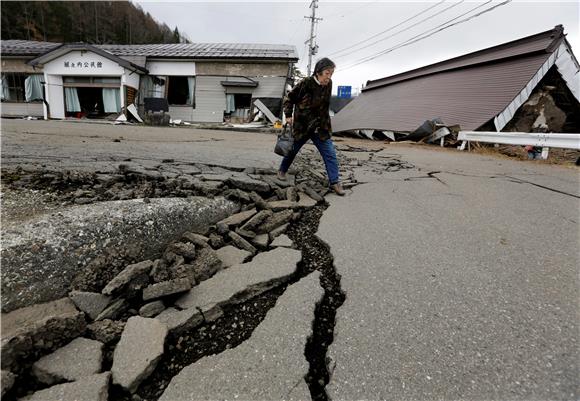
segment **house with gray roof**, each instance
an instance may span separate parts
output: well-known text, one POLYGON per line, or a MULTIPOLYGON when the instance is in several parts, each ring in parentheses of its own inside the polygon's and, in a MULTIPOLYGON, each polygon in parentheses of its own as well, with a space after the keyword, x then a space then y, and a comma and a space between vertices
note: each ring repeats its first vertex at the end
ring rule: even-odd
POLYGON ((18 116, 34 116, 49 119, 82 118, 114 118, 134 103, 141 114, 157 108, 167 110, 172 119, 194 122, 246 121, 252 116, 254 100, 259 99, 277 115, 281 114, 281 104, 287 84, 291 82, 292 67, 299 59, 294 46, 283 45, 219 43, 120 45, 92 45, 84 43, 56 43, 19 40, 5 40, 0 43, 1 67, 1 113, 3 117, 18 116))
POLYGON ((535 129, 556 132, 580 132, 580 66, 564 33, 564 28, 559 24, 553 29, 486 49, 395 75, 367 82, 361 94, 334 116, 332 120, 333 131, 380 131, 385 134, 412 132, 427 120, 439 119, 447 126, 458 125, 462 130, 505 131, 516 131, 531 132, 535 129))

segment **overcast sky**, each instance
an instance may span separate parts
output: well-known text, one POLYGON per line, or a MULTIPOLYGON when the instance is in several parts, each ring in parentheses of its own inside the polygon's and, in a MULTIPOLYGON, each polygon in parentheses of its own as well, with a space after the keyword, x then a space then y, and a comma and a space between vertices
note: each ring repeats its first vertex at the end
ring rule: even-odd
MULTIPOLYGON (((354 90, 369 80, 391 75, 551 29, 556 25, 562 24, 577 58, 580 58, 580 40, 579 27, 580 9, 578 1, 514 0, 502 5, 507 0, 462 0, 400 1, 384 0, 352 1, 332 1, 320 0, 316 16, 324 19, 317 25, 317 43, 320 49, 314 59, 328 56, 338 65, 333 78, 335 93, 337 85, 351 85, 354 90), (485 13, 470 20, 437 32, 450 21, 457 22, 481 12, 485 13), (434 32, 431 36, 403 47, 397 46, 434 32), (498 7, 486 13, 493 6, 498 7)), ((164 2, 135 0, 141 7, 159 21, 186 33, 192 42, 221 42, 287 44, 296 46, 300 58, 298 66, 305 73, 308 60, 306 42, 310 33, 310 22, 303 17, 311 14, 310 1, 213 1, 209 2, 195 1, 164 2)))

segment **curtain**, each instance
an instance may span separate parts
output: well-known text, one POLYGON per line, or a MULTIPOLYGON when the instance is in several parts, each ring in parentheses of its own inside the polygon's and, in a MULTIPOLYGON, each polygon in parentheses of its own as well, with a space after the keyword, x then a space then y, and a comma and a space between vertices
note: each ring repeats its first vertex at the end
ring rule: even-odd
POLYGON ((159 85, 155 83, 152 76, 147 75, 142 77, 141 92, 142 102, 144 101, 143 99, 148 97, 163 98, 164 96, 164 85, 159 85))
POLYGON ((81 110, 80 104, 78 96, 77 88, 75 88, 65 87, 65 97, 66 111, 69 112, 80 112, 81 110))
POLYGON ((0 96, 1 100, 10 100, 10 95, 9 91, 7 78, 5 76, 1 76, 0 79, 0 87, 1 85, 0 96))
POLYGON ((25 98, 26 102, 37 100, 42 100, 43 96, 42 95, 42 91, 41 78, 44 76, 40 74, 29 75, 25 80, 25 98))
POLYGON ((235 104, 234 95, 232 94, 226 94, 226 113, 230 113, 234 111, 235 111, 235 104))
POLYGON ((104 113, 117 113, 121 111, 120 92, 119 88, 103 88, 102 93, 104 108, 104 113))
POLYGON ((194 97, 195 89, 195 77, 187 77, 188 83, 188 93, 187 104, 195 107, 194 97))
POLYGON ((149 76, 142 76, 141 79, 141 91, 140 96, 141 94, 141 99, 140 103, 144 103, 144 98, 149 97, 153 87, 153 81, 151 77, 149 76))

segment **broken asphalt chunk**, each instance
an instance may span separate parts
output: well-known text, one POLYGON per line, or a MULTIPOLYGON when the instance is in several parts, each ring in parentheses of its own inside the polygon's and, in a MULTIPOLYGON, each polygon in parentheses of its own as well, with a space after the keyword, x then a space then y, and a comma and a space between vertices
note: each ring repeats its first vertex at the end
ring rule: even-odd
POLYGON ((251 178, 248 176, 243 176, 235 176, 231 177, 226 181, 228 185, 244 190, 249 191, 264 192, 268 192, 270 189, 270 185, 263 181, 251 178))
POLYGON ((111 303, 112 297, 97 293, 77 291, 72 291, 69 295, 69 297, 76 306, 80 310, 86 313, 93 320, 111 303))
POLYGON ((171 295, 187 291, 191 289, 191 281, 187 278, 178 278, 171 280, 157 283, 145 288, 142 296, 144 301, 147 301, 171 295))
POLYGON ((217 250, 216 253, 218 257, 221 261, 224 268, 227 268, 233 265, 240 264, 242 263, 252 255, 251 252, 245 251, 247 250, 242 250, 230 245, 224 247, 217 250))
POLYGON ((84 314, 78 311, 72 301, 68 298, 63 298, 58 300, 42 304, 35 305, 15 310, 2 315, 1 363, 2 369, 15 370, 20 367, 20 359, 34 356, 39 351, 48 351, 64 345, 84 332, 86 325, 84 314))
POLYGON ((235 214, 224 219, 219 222, 220 223, 226 224, 228 226, 238 226, 254 216, 257 212, 256 208, 250 210, 246 211, 235 214))
POLYGON ((319 283, 320 273, 314 272, 293 285, 289 286, 253 333, 249 339, 237 347, 218 354, 206 357, 186 367, 173 378, 159 401, 188 401, 195 399, 291 400, 307 400, 312 397, 304 379, 308 372, 309 366, 303 353, 307 340, 312 333, 312 323, 316 306, 323 297, 324 292, 319 283))
POLYGON ((101 342, 80 337, 50 354, 43 357, 33 364, 32 371, 35 377, 41 382, 46 384, 50 384, 68 381, 75 381, 80 379, 100 372, 103 358, 103 345, 101 342))
POLYGON ((173 334, 194 328, 200 325, 205 320, 201 312, 195 308, 180 310, 170 307, 165 310, 155 318, 167 326, 168 330, 173 334))
POLYGON ((156 366, 164 351, 164 344, 168 331, 167 327, 160 321, 155 319, 151 319, 135 316, 128 319, 120 340, 114 351, 113 364, 111 370, 114 383, 119 385, 132 393, 134 393, 139 385, 152 373, 156 366))
POLYGON ((102 294, 107 295, 111 295, 116 292, 120 292, 123 288, 126 285, 133 279, 142 274, 149 274, 150 271, 153 265, 152 261, 148 260, 134 264, 129 265, 114 278, 108 283, 102 291, 102 294))
POLYGON ((253 254, 257 252, 256 248, 238 234, 234 232, 230 231, 228 235, 235 245, 239 248, 247 251, 253 254))
POLYGON ((188 293, 185 294, 176 301, 175 305, 183 309, 212 307, 218 305, 226 304, 230 302, 241 302, 276 286, 289 279, 296 270, 296 266, 301 257, 301 252, 296 250, 284 248, 277 248, 271 251, 257 254, 251 262, 233 266, 218 273, 212 278, 201 283, 188 293))
POLYGON ((43 390, 38 391, 26 398, 26 401, 50 401, 54 400, 63 401, 102 401, 107 399, 108 395, 108 389, 111 373, 107 372, 105 373, 97 374, 86 377, 71 383, 59 384, 43 390))

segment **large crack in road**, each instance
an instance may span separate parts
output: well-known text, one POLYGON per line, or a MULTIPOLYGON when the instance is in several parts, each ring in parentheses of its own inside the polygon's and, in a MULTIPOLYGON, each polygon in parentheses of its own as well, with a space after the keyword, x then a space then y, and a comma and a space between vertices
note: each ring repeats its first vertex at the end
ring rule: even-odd
POLYGON ((305 213, 301 223, 291 228, 288 232, 289 236, 302 252, 302 259, 300 266, 303 276, 317 269, 321 274, 320 282, 325 292, 323 299, 316 307, 313 325, 313 331, 306 344, 305 355, 310 365, 306 380, 313 400, 317 401, 330 399, 325 390, 330 378, 328 363, 326 355, 328 348, 333 341, 336 311, 343 303, 346 297, 340 286, 340 278, 333 264, 333 257, 330 251, 330 247, 315 235, 325 207, 318 207, 305 213))

